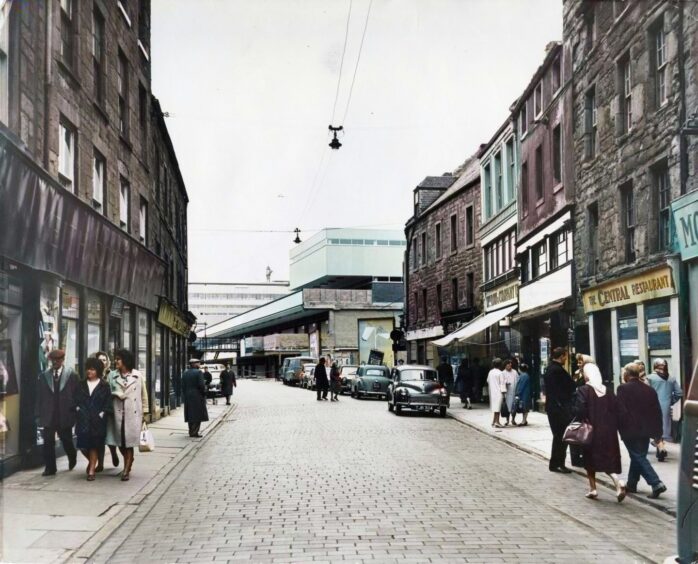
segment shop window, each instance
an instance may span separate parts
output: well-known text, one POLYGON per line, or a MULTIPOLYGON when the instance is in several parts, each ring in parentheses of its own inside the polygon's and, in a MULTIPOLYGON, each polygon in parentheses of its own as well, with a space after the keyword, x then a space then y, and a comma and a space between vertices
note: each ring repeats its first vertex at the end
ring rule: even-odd
POLYGON ((640 357, 638 334, 638 330, 637 309, 635 305, 631 305, 618 308, 617 312, 620 361, 621 366, 631 362, 640 357))
POLYGON ((78 289, 72 286, 67 285, 63 287, 61 294, 61 331, 60 348, 65 351, 65 365, 74 369, 80 373, 80 362, 78 329, 78 325, 80 310, 80 299, 78 289))
POLYGON ((163 329, 155 324, 154 328, 153 349, 153 370, 152 375, 154 387, 154 402, 156 407, 162 409, 165 404, 164 399, 164 387, 162 384, 162 380, 164 376, 164 371, 162 353, 163 329))
POLYGON ((146 311, 138 310, 138 332, 137 353, 136 357, 137 363, 137 369, 140 371, 144 378, 147 378, 148 371, 147 367, 148 353, 149 327, 149 321, 148 314, 146 311))
POLYGON ((103 312, 102 299, 99 294, 89 293, 87 297, 87 352, 88 356, 102 350, 102 334, 103 312))
POLYGON ((132 320, 133 311, 130 305, 124 304, 123 308, 122 327, 122 346, 129 350, 133 350, 133 318, 132 320))
POLYGON ((654 360, 662 357, 671 366, 672 347, 671 346, 671 321, 670 300, 668 300, 645 303, 645 311, 647 338, 647 346, 649 350, 648 368, 652 368, 654 360))

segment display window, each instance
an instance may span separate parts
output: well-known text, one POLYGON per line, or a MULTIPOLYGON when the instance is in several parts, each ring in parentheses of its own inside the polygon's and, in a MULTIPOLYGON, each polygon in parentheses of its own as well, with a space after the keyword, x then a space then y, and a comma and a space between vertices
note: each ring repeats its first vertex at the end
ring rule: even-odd
POLYGON ((61 337, 59 340, 60 346, 65 352, 65 366, 73 368, 77 372, 79 372, 79 338, 78 334, 80 305, 80 298, 78 288, 67 285, 62 288, 61 297, 61 337))
POLYGON ((641 357, 639 347, 637 309, 636 304, 622 307, 617 310, 618 335, 619 343, 620 363, 621 367, 641 357))
POLYGON ((122 321, 123 335, 122 346, 128 350, 132 350, 133 336, 133 322, 132 317, 133 311, 130 305, 126 304, 123 307, 123 314, 122 321))
POLYGON ((671 331, 671 319, 670 300, 661 300, 645 304, 645 316, 647 337, 648 357, 648 367, 652 367, 655 360, 660 359, 666 360, 669 366, 672 366, 671 331))
POLYGON ((136 355, 137 364, 137 368, 146 379, 147 379, 149 373, 147 364, 148 358, 149 321, 148 313, 145 311, 139 310, 137 315, 138 323, 137 357, 136 355))
POLYGON ((154 404, 158 409, 162 409, 164 405, 163 390, 162 379, 163 381, 163 362, 162 349, 163 337, 162 333, 163 331, 162 327, 154 324, 153 341, 153 369, 152 373, 153 379, 153 388, 154 404))
POLYGON ((46 283, 41 285, 40 298, 40 322, 39 333, 41 341, 39 354, 40 364, 40 371, 44 371, 49 368, 48 354, 53 350, 59 347, 59 303, 60 295, 58 286, 50 283, 46 283))
POLYGON ((87 300, 87 353, 89 357, 102 349, 102 335, 103 303, 100 295, 93 293, 88 293, 87 300))
POLYGON ((0 451, 4 459, 19 454, 20 409, 21 363, 22 359, 21 348, 22 322, 22 288, 20 283, 4 271, 0 270, 0 451))

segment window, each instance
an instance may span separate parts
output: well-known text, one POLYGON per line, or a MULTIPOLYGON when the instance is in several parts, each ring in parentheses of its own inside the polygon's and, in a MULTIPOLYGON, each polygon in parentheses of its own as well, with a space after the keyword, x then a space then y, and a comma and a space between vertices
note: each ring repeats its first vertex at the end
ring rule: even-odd
POLYGON ((653 31, 653 47, 654 63, 655 85, 655 104, 658 109, 667 99, 667 66, 666 37, 663 28, 663 20, 660 20, 653 31))
POLYGON ((412 240, 412 244, 411 261, 412 269, 415 270, 418 266, 418 246, 417 239, 415 236, 412 240))
POLYGON ((485 206, 485 217, 486 219, 492 216, 493 212, 492 207, 492 199, 491 186, 490 167, 488 163, 487 165, 483 167, 484 190, 485 206))
POLYGON ((12 5, 12 0, 0 0, 0 123, 9 124, 9 34, 10 12, 12 5))
POLYGON ((459 292, 458 279, 454 277, 451 282, 452 294, 452 310, 454 311, 458 310, 459 304, 459 292))
POLYGON ((559 123, 553 130, 552 139, 552 151, 553 173, 553 180, 555 184, 559 184, 562 180, 561 175, 562 159, 561 127, 559 123))
POLYGON ((527 101, 522 104, 520 114, 520 129, 522 138, 525 133, 526 133, 528 124, 527 111, 527 101))
POLYGON ((537 119, 539 117, 542 111, 542 82, 539 82, 535 88, 534 93, 534 115, 537 119))
POLYGON ((62 61, 68 68, 73 69, 75 61, 75 29, 74 25, 75 11, 74 0, 60 0, 60 19, 61 23, 60 34, 60 53, 62 61))
POLYGON ((524 217, 528 214, 528 186, 529 182, 528 167, 528 163, 526 162, 522 164, 521 175, 521 191, 522 211, 524 217))
POLYGON ((592 48, 595 42, 596 38, 596 31, 594 7, 594 3, 587 3, 588 11, 586 12, 584 20, 585 24, 585 52, 589 52, 592 48))
POLYGON ((483 261, 484 265, 484 275, 485 283, 491 279, 491 270, 490 265, 491 251, 491 247, 489 246, 484 248, 484 257, 483 261))
POLYGON ((148 97, 146 88, 143 84, 139 84, 139 124, 141 144, 141 152, 144 160, 147 160, 148 150, 148 144, 147 140, 148 136, 148 97))
POLYGON ((533 258, 533 265, 532 279, 537 278, 547 273, 548 268, 547 261, 547 240, 545 240, 534 247, 533 258))
POLYGON ((653 172, 655 184, 657 208, 657 250, 667 250, 670 245, 670 218, 671 212, 670 207, 671 197, 670 192, 669 171, 665 162, 661 167, 657 167, 653 172))
POLYGON ((507 201, 510 202, 514 199, 515 177, 516 172, 515 168, 514 145, 513 139, 510 139, 506 144, 506 158, 508 167, 507 186, 507 201))
POLYGON ((76 180, 75 176, 77 168, 77 137, 75 128, 61 116, 59 123, 59 146, 58 165, 59 179, 62 185, 72 193, 76 193, 76 180))
POLYGON ((552 236, 552 242, 550 266, 552 270, 563 265, 571 259, 571 250, 569 233, 565 230, 564 230, 557 233, 552 236))
POLYGON ((465 213, 465 242, 466 246, 470 246, 474 244, 474 215, 473 206, 471 205, 466 208, 465 213))
POLYGON ((536 203, 543 199, 543 168, 542 149, 542 145, 539 145, 535 151, 535 187, 536 203))
POLYGON ((421 262, 422 266, 426 265, 427 261, 427 256, 426 237, 426 233, 422 233, 421 236, 421 262))
POLYGON ((466 293, 467 307, 474 308, 474 273, 470 272, 466 274, 466 293))
POLYGON ((106 162, 103 156, 99 152, 95 150, 93 158, 93 171, 92 198, 93 206, 99 210, 103 210, 106 191, 106 162))
POLYGON ((458 240, 457 235, 457 215, 452 215, 450 219, 450 227, 451 229, 450 234, 451 252, 455 252, 457 249, 457 244, 458 240))
POLYGON ((626 133, 632 129, 632 95, 631 66, 629 52, 621 59, 618 64, 618 81, 619 87, 618 91, 619 105, 620 133, 626 133))
POLYGON ((598 271, 599 262, 598 251, 598 240, 599 236, 598 232, 599 222, 598 204, 595 202, 588 206, 587 211, 587 215, 588 229, 587 234, 588 246, 588 275, 595 275, 598 271))
POLYGON ((595 95, 595 87, 591 87, 587 92, 585 96, 585 154, 587 159, 593 159, 596 155, 597 119, 597 111, 595 95))
POLYGON ((146 51, 149 49, 150 12, 150 0, 139 0, 138 21, 138 38, 141 44, 146 51))
POLYGON ((128 139, 129 129, 129 109, 128 86, 129 82, 128 77, 128 62, 124 54, 120 50, 117 68, 118 109, 119 113, 119 131, 123 138, 128 139))
POLYGON ((552 92, 555 93, 560 89, 561 85, 561 57, 558 55, 553 62, 552 67, 551 82, 552 80, 552 92))
POLYGON ((140 198, 139 213, 139 239, 142 244, 147 244, 147 229, 148 207, 147 201, 142 197, 140 198))
POLYGON ((442 287, 439 283, 436 287, 438 313, 441 314, 442 310, 442 287))
POLYGON ((427 289, 422 289, 422 297, 423 319, 426 319, 428 314, 427 290, 427 289))
POLYGON ((628 182, 621 187, 621 208, 625 258, 626 262, 633 262, 636 258, 636 253, 634 237, 635 233, 635 214, 633 190, 632 182, 628 182))
POLYGON ((520 270, 521 268, 521 282, 525 283, 531 280, 530 272, 530 259, 529 252, 527 251, 521 255, 520 270))
POLYGON ((441 235, 441 224, 437 223, 435 227, 435 247, 436 259, 440 258, 442 254, 441 235))
POLYGON ((127 232, 129 231, 130 201, 130 187, 127 181, 122 177, 121 182, 120 191, 119 208, 120 228, 127 232))
POLYGON ((498 152, 494 157, 494 175, 495 189, 496 207, 496 211, 502 210, 503 204, 503 186, 501 152, 498 152))
POLYGON ((104 18, 99 10, 95 6, 93 10, 93 50, 93 67, 94 95, 95 99, 99 106, 104 107, 105 105, 104 77, 105 37, 105 23, 104 18))
POLYGON ((414 318, 415 322, 418 318, 419 316, 419 296, 417 292, 415 292, 413 301, 414 307, 414 318))

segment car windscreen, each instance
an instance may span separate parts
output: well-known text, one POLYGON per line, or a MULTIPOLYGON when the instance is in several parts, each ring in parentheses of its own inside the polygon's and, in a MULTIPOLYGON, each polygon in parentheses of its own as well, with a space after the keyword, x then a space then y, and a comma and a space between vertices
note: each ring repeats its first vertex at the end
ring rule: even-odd
POLYGON ((358 370, 358 366, 345 366, 341 368, 341 374, 344 375, 352 375, 356 374, 358 370))
POLYGON ((426 380, 437 381, 437 372, 432 370, 408 369, 400 372, 400 381, 411 381, 426 380))
POLYGON ((386 377, 387 379, 388 376, 384 370, 376 369, 368 369, 364 372, 363 376, 379 376, 386 377))

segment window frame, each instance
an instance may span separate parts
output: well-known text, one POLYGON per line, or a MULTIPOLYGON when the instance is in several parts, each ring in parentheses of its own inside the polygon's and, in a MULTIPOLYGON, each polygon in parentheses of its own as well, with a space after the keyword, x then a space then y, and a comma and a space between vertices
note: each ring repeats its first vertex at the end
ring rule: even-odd
POLYGON ((142 244, 147 246, 148 238, 148 201, 142 196, 140 196, 139 205, 139 240, 142 244))
POLYGON ((626 263, 633 263, 637 258, 637 250, 635 247, 635 240, 636 218, 634 202, 634 189, 632 180, 623 183, 620 187, 621 203, 621 216, 623 229, 624 249, 624 255, 626 263))
POLYGON ((72 193, 77 195, 78 185, 77 179, 78 165, 78 143, 77 128, 71 123, 61 114, 59 118, 59 139, 58 162, 58 177, 61 185, 72 193), (69 132, 71 142, 69 143, 66 136, 69 132), (67 166, 70 170, 63 168, 67 166), (67 163, 70 159, 70 164, 67 163))
POLYGON ((562 149, 563 151, 562 142, 562 136, 561 123, 557 123, 553 128, 551 134, 552 138, 551 142, 552 152, 552 173, 554 186, 559 186, 562 182, 562 167, 563 160, 562 149))
POLYGON ((502 158, 502 151, 498 150, 493 156, 492 160, 493 166, 494 188, 494 192, 496 207, 495 214, 499 212, 504 206, 504 190, 503 181, 502 158))
POLYGON ((122 176, 120 179, 119 194, 119 225, 122 230, 130 234, 130 217, 131 207, 130 203, 131 191, 131 186, 127 179, 122 176))
POLYGON ((458 218, 457 214, 451 214, 450 219, 450 254, 457 252, 458 248, 458 218))
POLYGON ((539 119, 542 114, 543 108, 543 85, 541 79, 538 83, 534 89, 533 95, 534 115, 534 119, 539 119))
POLYGON ((128 141, 130 133, 130 111, 129 88, 130 83, 129 78, 129 63, 127 58, 123 51, 119 50, 117 68, 117 82, 118 104, 118 128, 120 136, 124 139, 128 141))
POLYGON ((435 254, 436 260, 442 259, 442 236, 441 221, 435 223, 435 254))
POLYGON ((60 36, 60 49, 59 51, 61 63, 72 72, 75 72, 77 52, 76 51, 77 47, 76 34, 76 21, 78 12, 76 9, 76 0, 59 0, 60 36))
POLYGON ((421 235, 421 260, 420 262, 422 267, 426 266, 427 262, 427 241, 426 232, 422 232, 421 235))
POLYGON ((666 35, 663 25, 663 16, 655 25, 652 32, 653 38, 653 54, 655 77, 655 101, 657 109, 661 108, 664 104, 668 102, 667 85, 667 69, 668 65, 666 49, 666 35))
POLYGON ((94 91, 93 92, 96 103, 102 108, 106 106, 105 78, 106 36, 105 38, 106 26, 106 19, 95 2, 92 12, 92 50, 94 91), (101 28, 101 37, 97 32, 101 28))
POLYGON ((657 232, 657 242, 656 247, 657 251, 662 251, 669 250, 671 246, 671 184, 670 180, 669 169, 665 161, 660 164, 655 166, 652 171, 657 214, 656 226, 657 232))
POLYGON ((590 160, 596 159, 597 153, 597 115, 596 92, 596 86, 594 83, 585 93, 584 99, 585 105, 584 109, 585 123, 584 133, 585 137, 585 159, 590 160))
POLYGON ((465 246, 470 247, 474 246, 475 242, 475 236, 474 238, 475 230, 474 219, 475 217, 473 204, 468 204, 465 209, 465 234, 464 232, 465 246))
POLYGON ((106 158, 95 148, 93 152, 93 165, 92 170, 93 174, 92 185, 92 206, 106 216, 107 184, 107 171, 106 158), (100 174, 99 168, 102 169, 100 174), (99 198, 95 197, 97 194, 99 198))

